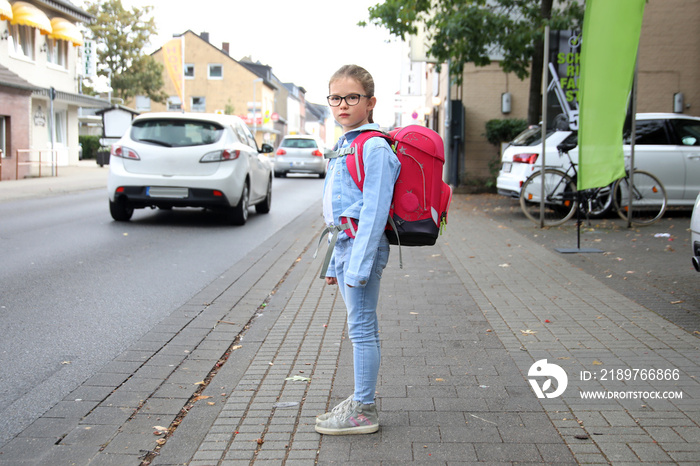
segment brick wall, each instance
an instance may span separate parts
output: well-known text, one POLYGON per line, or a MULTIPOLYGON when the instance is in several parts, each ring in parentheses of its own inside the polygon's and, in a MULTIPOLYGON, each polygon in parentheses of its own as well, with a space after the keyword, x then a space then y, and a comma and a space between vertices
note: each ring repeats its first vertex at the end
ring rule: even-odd
MULTIPOLYGON (((0 86, 0 97, 2 112, 6 119, 6 148, 8 157, 2 158, 2 180, 15 179, 17 175, 16 170, 17 149, 30 149, 30 124, 32 120, 30 113, 30 92, 0 86)), ((29 170, 28 166, 19 166, 19 179, 23 178, 28 174, 29 170)), ((24 160, 28 155, 22 153, 20 162, 24 160)))
MULTIPOLYGON (((683 114, 700 116, 700 66, 698 62, 700 55, 700 0, 649 0, 645 7, 639 50, 637 111, 642 112, 673 112, 673 94, 683 92, 686 106, 683 114)), ((496 63, 485 67, 477 68, 471 65, 464 68, 464 84, 457 92, 457 99, 461 95, 465 108, 465 145, 463 153, 463 168, 462 179, 472 182, 489 177, 488 163, 499 151, 485 139, 485 124, 488 120, 498 118, 527 118, 529 79, 521 81, 514 75, 506 75, 496 63), (500 100, 502 92, 510 92, 512 96, 512 112, 506 116, 500 112, 500 100)))

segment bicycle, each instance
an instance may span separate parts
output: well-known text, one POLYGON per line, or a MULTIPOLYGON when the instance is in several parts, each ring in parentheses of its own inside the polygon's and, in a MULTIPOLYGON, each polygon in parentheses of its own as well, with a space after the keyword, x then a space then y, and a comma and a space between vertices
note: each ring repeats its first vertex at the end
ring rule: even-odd
POLYGON ((532 174, 522 185, 520 196, 521 209, 526 216, 535 223, 540 224, 540 203, 543 182, 544 184, 544 226, 558 226, 572 218, 577 208, 581 208, 590 222, 590 216, 602 216, 610 210, 615 210, 622 219, 627 220, 630 209, 630 196, 632 217, 631 223, 639 225, 652 224, 660 218, 665 211, 667 199, 665 189, 660 181, 653 174, 634 168, 633 175, 634 186, 630 189, 629 169, 626 172, 626 176, 617 180, 608 186, 578 191, 576 185, 577 169, 568 152, 576 146, 572 144, 561 144, 557 147, 560 157, 565 153, 569 160, 569 166, 565 171, 558 168, 545 168, 544 173, 540 170, 532 174))

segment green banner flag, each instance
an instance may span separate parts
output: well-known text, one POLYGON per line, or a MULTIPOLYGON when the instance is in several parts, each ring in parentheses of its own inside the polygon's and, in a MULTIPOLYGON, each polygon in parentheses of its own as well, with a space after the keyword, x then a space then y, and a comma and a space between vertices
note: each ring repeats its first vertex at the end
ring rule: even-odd
POLYGON ((586 0, 582 39, 579 97, 580 110, 579 119, 579 161, 578 190, 605 186, 625 175, 622 134, 633 78, 644 8, 646 0, 586 0))

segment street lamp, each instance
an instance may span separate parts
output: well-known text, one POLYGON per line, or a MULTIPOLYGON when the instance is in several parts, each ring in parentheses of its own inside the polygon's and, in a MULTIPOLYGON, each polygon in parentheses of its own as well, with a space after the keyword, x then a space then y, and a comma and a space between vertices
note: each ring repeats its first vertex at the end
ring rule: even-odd
POLYGON ((253 135, 255 139, 257 136, 257 114, 256 116, 257 104, 256 83, 259 82, 263 82, 263 78, 258 78, 254 80, 253 81, 253 135))

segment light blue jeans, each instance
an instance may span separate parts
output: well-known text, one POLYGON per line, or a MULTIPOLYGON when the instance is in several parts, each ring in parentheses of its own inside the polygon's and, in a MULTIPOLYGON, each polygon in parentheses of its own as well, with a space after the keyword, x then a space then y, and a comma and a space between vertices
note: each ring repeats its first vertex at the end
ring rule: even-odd
POLYGON ((380 347, 377 308, 379 297, 381 276, 389 257, 389 242, 383 235, 380 244, 374 256, 374 261, 371 274, 367 284, 363 287, 348 287, 345 283, 345 273, 351 250, 351 240, 339 241, 335 248, 335 262, 336 274, 339 288, 347 309, 347 318, 349 337, 353 346, 354 380, 354 400, 367 404, 374 403, 377 382, 380 363, 380 347))

